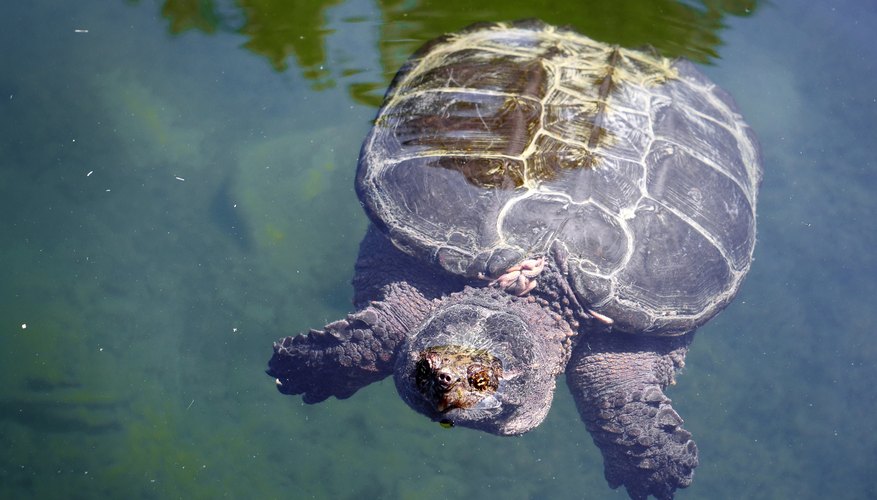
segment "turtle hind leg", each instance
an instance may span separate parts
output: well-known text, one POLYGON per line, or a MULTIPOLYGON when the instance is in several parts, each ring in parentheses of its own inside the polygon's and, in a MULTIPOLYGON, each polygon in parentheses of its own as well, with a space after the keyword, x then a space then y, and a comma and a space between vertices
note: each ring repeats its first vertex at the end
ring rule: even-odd
POLYGON ((579 341, 567 370, 567 379, 581 417, 603 455, 606 480, 613 489, 623 484, 632 498, 645 498, 652 494, 658 498, 672 498, 676 489, 686 487, 692 482, 693 470, 698 466, 697 447, 689 432, 682 427, 683 421, 662 391, 673 382, 675 371, 683 365, 684 357, 693 334, 676 337, 650 338, 611 332, 591 335, 579 341))

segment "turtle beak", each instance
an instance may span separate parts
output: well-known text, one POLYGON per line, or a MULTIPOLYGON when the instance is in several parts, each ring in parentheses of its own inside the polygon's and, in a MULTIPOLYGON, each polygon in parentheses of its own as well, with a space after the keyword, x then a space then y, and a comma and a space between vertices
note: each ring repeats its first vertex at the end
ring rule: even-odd
POLYGON ((457 386, 460 381, 458 377, 448 369, 440 369, 435 372, 434 395, 437 399, 433 401, 435 408, 438 412, 443 413, 449 409, 456 408, 463 395, 461 390, 457 386))

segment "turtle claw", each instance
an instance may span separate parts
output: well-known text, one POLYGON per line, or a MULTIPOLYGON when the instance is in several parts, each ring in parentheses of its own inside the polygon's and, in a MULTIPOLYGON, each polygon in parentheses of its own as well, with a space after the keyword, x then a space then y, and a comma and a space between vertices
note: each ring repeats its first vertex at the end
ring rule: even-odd
POLYGON ((545 264, 545 260, 542 256, 525 260, 509 268, 500 276, 490 284, 517 296, 522 296, 527 294, 535 288, 537 283, 535 278, 543 271, 545 264))
POLYGON ((611 325, 615 322, 613 319, 607 316, 597 312, 591 309, 587 309, 587 313, 595 319, 606 325, 611 325))

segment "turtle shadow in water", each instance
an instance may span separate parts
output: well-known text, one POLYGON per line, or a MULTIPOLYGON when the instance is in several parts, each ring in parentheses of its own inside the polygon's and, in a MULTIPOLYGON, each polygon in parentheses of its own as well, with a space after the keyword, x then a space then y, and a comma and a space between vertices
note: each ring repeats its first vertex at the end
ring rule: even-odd
POLYGON ((253 244, 251 227, 236 207, 236 202, 232 196, 232 177, 228 176, 221 184, 211 199, 209 210, 209 218, 224 234, 231 238, 241 251, 247 252, 251 250, 253 244))

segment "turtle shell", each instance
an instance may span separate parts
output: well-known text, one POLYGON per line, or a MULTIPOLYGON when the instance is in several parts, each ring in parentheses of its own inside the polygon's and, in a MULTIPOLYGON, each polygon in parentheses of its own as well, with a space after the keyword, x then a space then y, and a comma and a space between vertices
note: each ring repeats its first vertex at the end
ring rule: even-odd
POLYGON ((615 328, 632 333, 677 334, 697 328, 731 301, 751 263, 755 239, 755 206, 761 171, 758 144, 730 97, 689 63, 597 42, 579 34, 534 20, 509 24, 478 25, 427 43, 398 72, 361 151, 356 189, 370 217, 400 249, 463 276, 490 278, 526 257, 557 251, 566 256, 568 278, 582 304, 613 319, 615 328))

